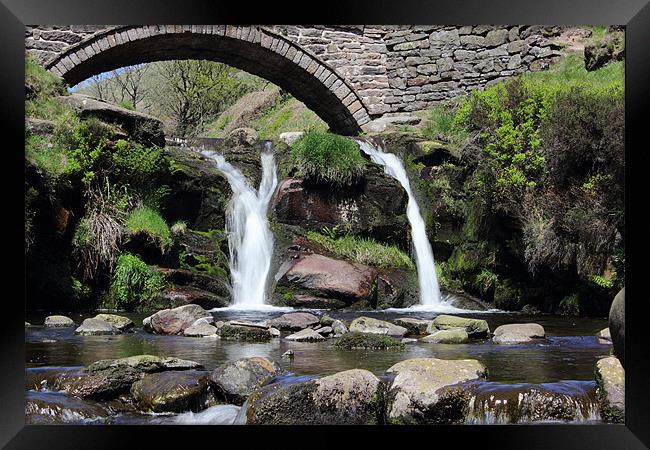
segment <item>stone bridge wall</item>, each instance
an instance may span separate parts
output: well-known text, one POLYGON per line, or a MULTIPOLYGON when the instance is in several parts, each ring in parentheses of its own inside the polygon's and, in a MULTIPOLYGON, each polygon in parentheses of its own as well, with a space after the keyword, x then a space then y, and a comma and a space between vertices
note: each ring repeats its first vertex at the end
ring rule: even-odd
MULTIPOLYGON (((383 116, 426 109, 441 100, 455 97, 467 91, 522 72, 541 70, 548 67, 552 59, 560 54, 550 41, 544 37, 544 28, 537 26, 385 26, 278 26, 255 27, 284 38, 336 73, 361 100, 364 114, 356 113, 354 117, 359 126, 383 116)), ((37 57, 47 68, 69 49, 113 27, 103 26, 39 26, 26 28, 26 49, 37 57)), ((187 26, 184 31, 206 33, 200 26, 187 26)), ((300 93, 290 92, 299 98, 300 93)))

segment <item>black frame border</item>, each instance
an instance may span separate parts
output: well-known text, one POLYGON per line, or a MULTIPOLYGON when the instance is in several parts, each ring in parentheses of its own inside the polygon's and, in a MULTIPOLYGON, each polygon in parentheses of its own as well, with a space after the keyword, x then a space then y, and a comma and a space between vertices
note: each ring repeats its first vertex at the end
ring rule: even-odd
MULTIPOLYGON (((0 74, 0 124, 5 125, 5 137, 15 138, 14 145, 6 146, 0 167, 5 169, 0 178, 7 185, 2 192, 9 193, 16 201, 11 212, 5 208, 5 226, 15 237, 24 232, 24 224, 20 220, 25 200, 14 193, 24 174, 24 163, 19 149, 24 145, 24 25, 43 24, 139 24, 349 23, 468 24, 539 24, 543 25, 596 24, 626 25, 626 228, 628 247, 627 290, 632 299, 627 305, 628 327, 626 341, 626 425, 595 425, 449 426, 427 427, 347 427, 334 429, 321 427, 222 427, 215 431, 214 427, 138 426, 25 426, 24 421, 24 328, 20 320, 25 307, 11 295, 5 295, 5 306, 15 308, 0 328, 3 372, 0 387, 0 444, 9 448, 98 448, 133 447, 137 437, 147 446, 163 444, 163 448, 178 440, 187 444, 222 444, 227 437, 248 444, 252 439, 289 446, 296 437, 320 439, 321 444, 341 442, 350 432, 385 444, 412 445, 412 438, 435 439, 430 445, 442 444, 444 436, 456 445, 510 448, 549 449, 650 448, 650 376, 650 353, 647 348, 643 319, 642 269, 648 267, 643 254, 648 242, 647 231, 635 231, 629 224, 641 225, 647 189, 638 173, 650 164, 644 128, 648 122, 647 107, 650 103, 650 5, 647 0, 549 0, 545 1, 475 0, 420 1, 416 0, 358 0, 344 4, 323 4, 320 8, 304 2, 234 3, 221 0, 116 0, 101 3, 81 0, 0 0, 0 41, 2 68, 0 74), (633 179, 640 183, 631 189, 633 179)), ((17 258, 5 259, 11 264, 25 259, 20 239, 4 239, 15 246, 17 258)), ((16 276, 7 280, 25 280, 24 268, 14 264, 16 276)))

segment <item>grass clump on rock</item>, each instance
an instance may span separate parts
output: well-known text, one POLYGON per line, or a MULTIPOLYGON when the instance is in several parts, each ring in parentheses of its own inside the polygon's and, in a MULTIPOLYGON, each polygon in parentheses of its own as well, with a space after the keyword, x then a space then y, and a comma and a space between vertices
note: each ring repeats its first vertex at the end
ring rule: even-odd
POLYGON ((111 295, 115 303, 115 306, 119 308, 130 309, 134 306, 153 299, 164 286, 164 282, 162 276, 151 268, 137 256, 126 253, 118 257, 116 267, 111 287, 111 295))
POLYGON ((172 245, 172 239, 169 227, 159 213, 153 209, 148 207, 141 207, 135 209, 130 213, 125 222, 127 233, 131 236, 142 234, 158 244, 162 251, 172 245))
POLYGON ((351 185, 362 175, 366 160, 362 157, 358 145, 348 138, 327 132, 309 130, 302 137, 292 144, 291 151, 291 160, 302 176, 316 182, 322 182, 339 186, 351 185))
POLYGON ((405 347, 403 343, 390 336, 369 333, 355 332, 349 332, 338 338, 334 345, 338 348, 347 350, 356 349, 392 349, 403 350, 405 347))
POLYGON ((347 235, 337 238, 330 237, 317 232, 308 231, 306 235, 307 239, 313 243, 321 247, 334 256, 346 259, 363 264, 385 268, 397 268, 401 267, 414 268, 414 264, 408 255, 395 246, 381 244, 371 239, 362 238, 350 235, 347 235))

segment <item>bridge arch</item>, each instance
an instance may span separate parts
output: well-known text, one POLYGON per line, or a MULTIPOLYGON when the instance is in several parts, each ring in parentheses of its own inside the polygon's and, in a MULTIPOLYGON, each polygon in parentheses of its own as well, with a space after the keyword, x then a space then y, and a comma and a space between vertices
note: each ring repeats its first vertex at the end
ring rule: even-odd
POLYGON ((183 26, 177 25, 153 25, 149 26, 123 26, 109 28, 69 47, 45 64, 46 69, 64 78, 70 85, 74 85, 94 75, 121 67, 155 61, 181 59, 205 59, 224 63, 264 78, 278 85, 298 99, 325 121, 333 132, 348 135, 357 134, 363 125, 371 120, 366 106, 350 84, 316 56, 280 35, 260 26, 198 25, 183 26))

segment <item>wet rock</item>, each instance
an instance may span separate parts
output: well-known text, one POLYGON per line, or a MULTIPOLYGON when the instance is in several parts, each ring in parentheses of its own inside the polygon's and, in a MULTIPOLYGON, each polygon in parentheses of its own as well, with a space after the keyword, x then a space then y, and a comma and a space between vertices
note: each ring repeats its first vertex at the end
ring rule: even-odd
POLYGON ((347 327, 342 321, 338 320, 334 320, 331 325, 333 332, 335 336, 339 336, 344 334, 348 332, 348 328, 347 327))
POLYGON ((493 342, 500 344, 513 344, 530 342, 534 339, 545 338, 545 330, 541 325, 534 323, 525 323, 523 324, 512 324, 502 325, 496 328, 494 332, 493 342))
POLYGON ((469 401, 469 394, 458 384, 469 381, 487 378, 487 368, 477 360, 444 360, 432 358, 418 358, 403 361, 389 368, 387 372, 395 375, 388 392, 387 417, 388 423, 399 424, 447 424, 462 423, 467 413, 469 401))
POLYGON ((134 327, 134 323, 130 319, 126 317, 112 314, 99 314, 95 316, 95 319, 101 320, 109 323, 122 332, 126 331, 134 327))
POLYGON ((351 349, 372 349, 376 350, 383 349, 390 349, 394 348, 400 350, 404 349, 404 344, 391 336, 369 333, 364 333, 352 331, 339 337, 335 343, 335 347, 348 350, 351 349))
POLYGON ((340 309, 346 307, 346 302, 337 299, 301 294, 295 294, 291 297, 282 297, 282 304, 286 306, 290 306, 294 308, 315 309, 340 309))
POLYGON ((268 325, 283 331, 296 331, 304 329, 317 324, 320 322, 319 318, 313 314, 301 312, 295 313, 288 313, 273 319, 269 320, 268 325))
POLYGON ((89 318, 84 320, 80 326, 74 331, 76 335, 92 336, 99 335, 110 335, 119 334, 120 330, 106 321, 94 318, 89 318))
POLYGON ((146 331, 158 334, 167 334, 171 335, 180 334, 189 327, 198 319, 211 316, 208 312, 201 307, 197 305, 190 304, 176 308, 163 310, 156 313, 143 320, 143 324, 146 331))
POLYGON ((255 391, 249 399, 247 414, 247 424, 276 424, 280 425, 323 424, 329 425, 358 424, 379 424, 381 415, 381 396, 382 384, 380 380, 367 370, 353 369, 318 379, 293 384, 277 383, 265 386, 255 391))
POLYGON ((196 412, 204 409, 212 403, 209 373, 198 371, 171 371, 145 375, 141 380, 134 383, 130 391, 136 405, 140 409, 144 411, 161 412, 181 412, 189 410, 196 412))
POLYGON ((315 330, 313 330, 320 334, 324 336, 327 336, 333 333, 333 331, 332 327, 327 326, 319 328, 315 330))
POLYGON ((407 332, 406 328, 384 321, 367 317, 358 317, 351 322, 350 331, 353 332, 370 333, 374 334, 387 335, 397 337, 403 337, 407 332))
POLYGON ((215 394, 227 402, 238 405, 242 405, 254 390, 265 383, 280 372, 279 366, 273 362, 263 357, 254 357, 250 358, 243 358, 236 361, 227 363, 218 367, 211 373, 210 377, 215 386, 215 394))
POLYGON ((437 330, 445 330, 459 328, 464 328, 470 338, 479 338, 486 337, 489 332, 489 326, 485 320, 460 317, 448 315, 440 315, 433 319, 431 326, 426 330, 431 333, 437 330))
POLYGON ((607 422, 620 423, 624 423, 625 419, 625 372, 623 367, 620 362, 616 357, 611 356, 598 360, 596 367, 597 396, 600 406, 602 419, 607 422))
POLYGON ((70 318, 66 316, 58 315, 55 315, 46 317, 44 322, 44 326, 49 327, 70 327, 75 326, 74 321, 70 318))
POLYGON ((284 338, 287 340, 301 342, 322 341, 326 339, 320 334, 312 329, 307 328, 290 335, 284 338))
POLYGON ((83 371, 79 373, 64 373, 56 377, 52 385, 52 389, 63 391, 71 395, 79 397, 97 400, 107 400, 115 398, 120 395, 128 392, 132 384, 141 379, 143 372, 127 365, 122 367, 110 367, 100 370, 91 372, 83 371))
POLYGON ((615 297, 611 306, 609 316, 609 327, 612 339, 614 354, 619 360, 624 368, 625 366, 625 288, 622 288, 615 297))
POLYGON ((204 366, 196 362, 172 357, 163 357, 151 355, 137 355, 129 357, 116 359, 101 360, 93 363, 84 369, 87 372, 99 372, 107 369, 120 368, 132 368, 140 372, 149 373, 171 370, 181 370, 200 369, 204 366))
POLYGON ((281 331, 275 328, 271 327, 270 329, 269 327, 269 331, 272 337, 277 338, 281 336, 281 331))
POLYGON ((272 336, 269 329, 263 328, 234 325, 227 323, 218 328, 217 334, 223 339, 228 340, 239 340, 257 342, 264 342, 270 340, 272 336))
POLYGON ((323 315, 320 319, 320 324, 324 326, 331 326, 335 320, 335 319, 327 315, 323 315))
POLYGON ((217 328, 214 326, 205 322, 200 322, 187 328, 183 332, 183 336, 194 337, 202 337, 216 335, 217 333, 217 328))
POLYGON ((612 340, 609 328, 604 328, 596 334, 596 338, 597 337, 600 344, 606 345, 610 345, 612 344, 612 340))
POLYGON ((288 350, 284 353, 282 354, 282 358, 287 359, 293 359, 295 354, 293 350, 289 349, 291 350, 288 350))
POLYGON ((228 306, 229 302, 228 297, 223 296, 201 289, 189 286, 171 286, 163 289, 158 295, 156 301, 160 304, 175 307, 192 304, 198 305, 204 308, 209 309, 228 306))
POLYGON ((109 415, 109 411, 100 405, 96 403, 75 397, 57 393, 36 392, 26 391, 25 419, 26 423, 35 425, 56 424, 91 424, 103 423, 109 415))
POLYGON ((408 336, 413 335, 423 335, 427 333, 427 330, 431 323, 431 321, 427 320, 412 318, 401 318, 394 320, 394 323, 399 326, 406 328, 408 336))
POLYGON ((356 300, 367 299, 370 295, 373 281, 376 276, 376 271, 365 265, 343 261, 316 254, 308 254, 291 261, 290 267, 280 279, 279 285, 294 286, 309 292, 311 297, 331 297, 348 303, 356 300))
POLYGON ((459 329, 455 329, 441 330, 420 339, 420 341, 430 343, 453 344, 460 344, 468 342, 469 337, 465 329, 459 329))

